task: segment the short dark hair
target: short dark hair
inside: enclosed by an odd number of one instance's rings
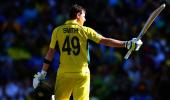
[[[81,6],[77,4],[76,4],[72,6],[70,10],[69,17],[71,19],[75,19],[77,15],[77,13],[82,13],[82,11],[86,12],[86,10]]]

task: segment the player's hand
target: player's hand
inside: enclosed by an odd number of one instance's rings
[[[39,72],[38,73],[34,75],[33,81],[33,85],[34,89],[37,88],[40,82],[40,81],[45,80],[45,79],[47,72],[42,70],[43,71]]]
[[[128,49],[133,49],[131,50],[135,51],[133,50],[138,51],[143,43],[140,39],[134,38],[132,40],[128,41],[125,43],[125,47]]]

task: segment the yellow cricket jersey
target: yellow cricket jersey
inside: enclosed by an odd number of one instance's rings
[[[83,26],[81,26],[74,20],[69,20],[65,22],[65,24],[58,27],[53,30],[52,36],[50,44],[50,48],[55,48],[56,44],[57,43],[58,43],[60,52],[60,65],[58,70],[61,72],[89,72],[88,65],[88,42],[87,40],[89,39],[97,43],[100,41],[102,36],[95,31],[91,28]]]

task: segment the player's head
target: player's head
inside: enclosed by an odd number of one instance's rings
[[[79,24],[82,25],[83,25],[85,21],[86,21],[85,16],[86,11],[83,7],[76,4],[71,7],[69,15],[70,19],[76,19]]]

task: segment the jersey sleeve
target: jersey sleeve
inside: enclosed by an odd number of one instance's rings
[[[50,47],[51,48],[53,48],[54,49],[56,45],[57,39],[57,28],[53,30],[51,38]]]
[[[86,27],[86,30],[88,38],[89,39],[97,43],[99,43],[99,42],[103,36],[97,33],[96,31],[89,27]]]

